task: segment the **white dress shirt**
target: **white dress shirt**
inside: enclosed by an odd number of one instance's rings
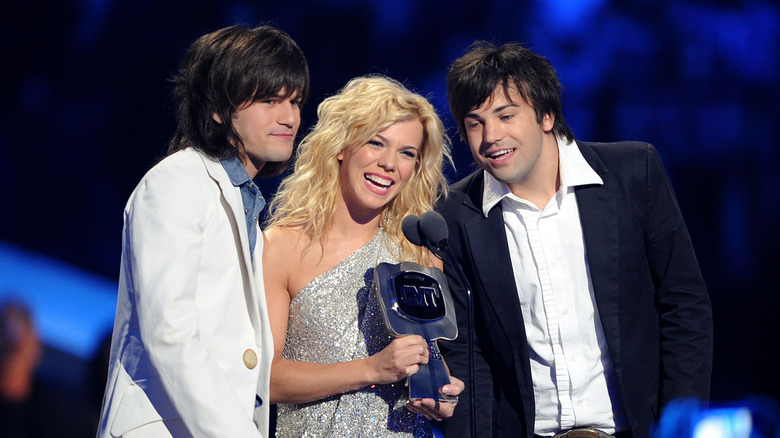
[[[486,217],[491,208],[501,201],[507,239],[528,343],[535,402],[535,434],[546,435],[574,427],[593,426],[610,433],[628,428],[609,353],[595,302],[574,189],[578,185],[603,184],[602,179],[587,163],[575,143],[559,139],[560,188],[543,210],[511,193],[507,185],[498,181],[486,171],[483,202],[483,212]]]

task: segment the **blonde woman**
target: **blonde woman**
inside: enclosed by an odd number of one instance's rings
[[[378,263],[411,260],[426,266],[441,266],[431,253],[406,241],[401,230],[402,219],[409,214],[420,214],[431,209],[438,196],[446,191],[446,181],[442,171],[443,160],[450,159],[449,140],[431,103],[390,78],[374,76],[353,79],[336,95],[325,99],[318,108],[318,123],[299,145],[294,172],[283,181],[271,205],[271,222],[265,232],[264,271],[269,312],[275,350],[271,373],[271,401],[278,404],[277,436],[431,436],[430,419],[440,420],[451,415],[455,405],[426,399],[397,407],[403,394],[403,378],[413,374],[428,361],[428,348],[421,336],[392,337],[386,329],[371,284],[373,269]],[[457,395],[464,389],[461,381],[455,378],[441,389],[444,394]]]

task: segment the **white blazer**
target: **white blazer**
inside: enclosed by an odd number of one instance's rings
[[[123,247],[116,316],[114,326],[107,383],[97,437],[267,437],[269,424],[269,385],[273,346],[266,305],[262,271],[263,238],[259,226],[253,266],[250,257],[247,229],[240,189],[233,186],[220,162],[189,148],[165,158],[146,174],[129,198],[124,214]],[[256,409],[256,394],[262,402]]]

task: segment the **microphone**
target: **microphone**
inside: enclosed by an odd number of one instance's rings
[[[443,217],[437,211],[428,211],[420,217],[418,226],[421,234],[426,243],[426,247],[439,257],[443,259],[445,253],[449,248],[447,239],[448,237],[448,227]]]
[[[476,419],[475,394],[476,388],[474,372],[474,342],[473,338],[474,326],[474,308],[472,291],[464,272],[448,242],[448,226],[442,215],[435,211],[427,211],[421,216],[411,215],[404,218],[402,222],[402,230],[404,235],[409,241],[417,246],[425,246],[440,259],[449,263],[452,267],[466,291],[467,319],[468,332],[467,337],[468,369],[469,380],[468,384],[470,408],[470,418],[471,438],[476,437]]]
[[[417,246],[422,246],[424,245],[419,226],[420,217],[414,215],[410,215],[405,217],[402,221],[402,231],[405,237],[413,244]]]
[[[440,259],[444,260],[448,246],[447,240],[448,232],[448,227],[445,220],[438,212],[432,211],[428,211],[421,216],[411,215],[405,217],[402,222],[402,231],[405,237],[412,243],[417,246],[425,246]]]

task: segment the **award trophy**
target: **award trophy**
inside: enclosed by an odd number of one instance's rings
[[[429,363],[420,366],[419,371],[407,379],[410,400],[429,398],[441,401],[457,401],[457,397],[447,396],[440,393],[440,387],[450,383],[449,373],[444,363],[436,342],[437,339],[453,340],[457,335],[457,324],[453,306],[446,278],[441,270],[422,266],[413,262],[402,262],[398,264],[381,263],[375,268],[374,277],[375,290],[388,329],[397,336],[417,334],[422,336],[427,342],[429,350]]]

